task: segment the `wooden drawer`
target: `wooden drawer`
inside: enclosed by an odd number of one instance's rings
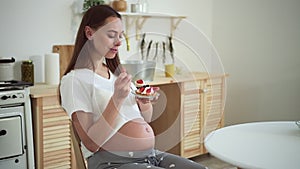
[[[187,81],[183,83],[183,88],[184,92],[187,91],[196,90],[201,88],[201,85],[200,80],[196,80],[192,81]]]
[[[43,107],[42,106],[43,110],[57,108],[61,108],[58,98],[58,96],[50,96],[48,97],[43,97],[42,101]]]

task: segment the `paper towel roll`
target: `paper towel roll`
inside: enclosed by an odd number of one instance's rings
[[[32,60],[32,61],[34,65],[34,78],[35,83],[44,83],[45,81],[45,57],[40,55],[32,55],[34,56],[30,56],[29,59]]]
[[[45,54],[45,80],[46,84],[59,84],[60,78],[60,63],[59,54],[57,53],[48,53],[50,54]]]

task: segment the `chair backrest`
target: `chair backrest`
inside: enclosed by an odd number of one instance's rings
[[[87,169],[86,162],[81,150],[80,138],[78,137],[77,133],[74,129],[73,124],[72,126],[72,121],[70,127],[71,133],[71,137],[72,145],[74,150],[75,156],[76,159],[75,159],[77,167],[77,169]]]
[[[71,60],[73,53],[74,49],[74,45],[53,45],[52,48],[52,52],[57,53],[58,53],[60,57],[59,56],[60,62],[60,79],[63,76]]]

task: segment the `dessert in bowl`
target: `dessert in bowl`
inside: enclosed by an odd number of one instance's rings
[[[156,92],[159,90],[159,87],[155,87],[151,86],[144,81],[145,80],[139,79],[135,81],[135,85],[136,89],[134,92],[135,95],[140,98],[149,98],[150,100],[154,98],[159,96],[159,93]]]

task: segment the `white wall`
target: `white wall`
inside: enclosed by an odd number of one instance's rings
[[[0,5],[0,22],[1,20],[0,35],[1,39],[0,44],[0,56],[12,56],[16,58],[19,63],[16,64],[15,69],[16,78],[20,79],[20,61],[28,58],[33,55],[43,55],[52,51],[52,46],[58,44],[69,44],[73,43],[75,33],[74,31],[79,23],[78,18],[77,19],[78,22],[74,23],[74,18],[76,17],[72,12],[71,6],[74,2],[74,0],[47,0],[49,1],[31,0],[22,1],[18,0],[1,0]],[[149,11],[181,15],[186,15],[190,21],[205,32],[209,36],[211,36],[211,1],[203,0],[192,0],[188,3],[177,0],[149,0]],[[198,6],[196,10],[189,10],[194,8],[194,6]],[[135,0],[128,0],[129,3]],[[76,2],[82,1],[84,0],[76,0]]]
[[[225,122],[228,124],[239,123],[249,121],[276,120],[300,120],[299,102],[300,98],[300,20],[300,1],[296,0],[229,0],[225,1],[221,0],[214,0],[213,8],[213,41],[217,48],[223,61],[225,69],[230,75],[228,79],[228,92],[225,113]]]
[[[150,12],[160,12],[181,15],[186,15],[188,20],[194,24],[208,36],[210,37],[211,35],[212,27],[211,29],[212,23],[212,1],[208,0],[190,0],[186,1],[176,0],[147,0],[150,4]]]
[[[71,12],[70,7],[72,3],[72,0],[31,0],[22,1],[18,0],[1,0],[0,5],[0,19],[1,23],[0,30],[0,57],[14,56],[18,61],[26,59],[33,55],[43,55],[52,51],[52,45],[57,44],[67,44],[71,43],[73,36],[71,31]],[[16,63],[15,70],[16,78],[20,79],[20,63]]]
[[[150,12],[160,12],[187,16],[190,21],[212,39],[218,50],[226,71],[230,75],[228,79],[228,92],[225,113],[225,123],[230,124],[248,121],[269,120],[291,120],[300,119],[298,107],[300,92],[300,82],[299,72],[300,61],[299,52],[300,37],[299,12],[300,0],[288,0],[284,1],[278,0],[194,0],[183,1],[177,0],[149,0]],[[71,6],[74,0],[28,0],[24,1],[16,0],[0,0],[0,19],[1,23],[0,32],[0,56],[15,56],[19,62],[33,55],[42,55],[52,51],[52,46],[56,44],[68,44],[73,43],[74,33],[72,23],[72,16]],[[21,71],[18,64],[15,71]]]

